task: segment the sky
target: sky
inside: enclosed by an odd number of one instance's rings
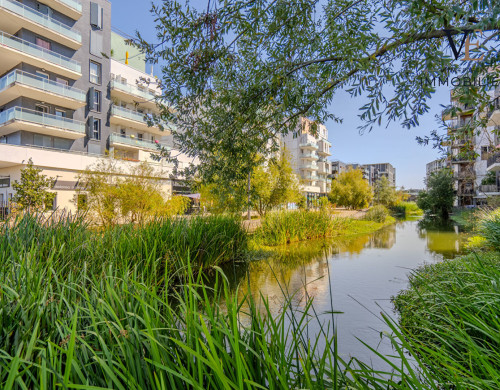
[[[329,131],[329,140],[332,144],[331,155],[331,161],[340,160],[347,163],[391,163],[396,169],[396,183],[397,187],[414,188],[424,188],[424,181],[426,164],[440,157],[439,151],[430,145],[426,146],[418,145],[416,137],[429,135],[432,130],[438,128],[436,117],[442,110],[442,106],[449,103],[449,90],[445,87],[441,87],[428,102],[430,110],[420,118],[420,126],[410,130],[402,128],[398,123],[392,123],[387,127],[383,122],[381,127],[376,127],[369,133],[360,134],[358,128],[362,123],[359,119],[359,108],[365,103],[359,98],[352,98],[346,93],[341,93],[336,96],[329,108],[332,113],[343,118],[343,123],[327,122],[326,125]],[[150,12],[150,0],[113,0],[112,5],[112,25],[127,34],[134,35],[136,31],[140,31],[144,38],[155,40],[155,31],[153,18]],[[208,0],[192,0],[191,4],[205,7]]]

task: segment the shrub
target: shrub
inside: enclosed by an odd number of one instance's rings
[[[331,217],[329,213],[318,211],[301,211],[281,211],[268,213],[261,221],[261,226],[256,233],[257,240],[266,245],[279,245],[297,241],[326,237],[334,235],[348,222],[344,219],[336,219]]]
[[[376,205],[368,210],[365,215],[364,218],[366,220],[382,223],[386,221],[386,219],[389,215],[388,209],[384,206],[380,205]]]
[[[487,244],[496,251],[500,251],[500,208],[487,215],[480,223],[479,228],[479,233],[482,237],[486,239]]]

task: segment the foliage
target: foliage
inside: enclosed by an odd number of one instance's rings
[[[29,211],[42,210],[51,208],[56,195],[57,194],[48,190],[54,186],[55,179],[42,174],[42,169],[34,167],[32,159],[30,158],[25,168],[21,169],[21,174],[20,181],[15,180],[12,184],[12,187],[15,192],[13,199],[20,211],[24,209]]]
[[[386,219],[389,215],[389,211],[388,210],[385,206],[381,205],[376,205],[368,210],[365,215],[364,218],[366,220],[382,223],[386,221]]]
[[[418,207],[426,213],[436,215],[444,219],[448,218],[454,203],[455,196],[454,185],[454,180],[451,171],[447,169],[443,169],[430,175],[427,182],[427,191],[422,191],[419,195],[417,202]]]
[[[242,182],[238,183],[233,182],[232,185],[227,185],[216,178],[215,182],[207,184],[198,184],[198,191],[200,194],[200,206],[212,214],[233,213],[241,213],[248,203],[248,197],[245,188],[246,184]]]
[[[320,210],[325,211],[328,209],[331,204],[330,203],[328,199],[328,197],[322,196],[324,197],[320,197],[318,201]]]
[[[162,214],[168,217],[171,217],[177,215],[182,215],[186,212],[190,205],[190,199],[184,196],[174,196],[165,202],[164,207]]]
[[[488,206],[495,209],[500,207],[500,196],[490,196],[489,198],[488,196],[487,202]]]
[[[496,176],[496,172],[494,171],[489,171],[483,179],[482,178],[481,185],[495,185],[497,181]]]
[[[398,195],[395,188],[391,184],[386,176],[383,176],[377,180],[374,186],[374,195],[373,199],[374,203],[388,207],[395,205],[397,202]]]
[[[500,208],[490,213],[484,218],[481,221],[479,225],[479,233],[486,241],[489,247],[493,248],[492,249],[500,252]]]
[[[143,50],[148,61],[162,63],[162,100],[170,103],[162,106],[162,118],[174,122],[173,137],[187,155],[197,156],[200,162],[199,174],[204,177],[221,176],[223,182],[243,180],[252,169],[255,156],[277,147],[277,136],[295,131],[300,117],[306,116],[324,124],[328,120],[340,120],[328,107],[341,90],[358,100],[361,95],[367,99],[360,107],[360,117],[366,130],[386,122],[399,121],[404,128],[418,127],[420,116],[430,111],[427,102],[435,92],[439,79],[447,83],[456,75],[475,80],[488,74],[492,80],[497,80],[498,48],[491,42],[467,52],[479,61],[462,61],[465,52],[461,46],[460,60],[454,61],[449,39],[464,43],[464,32],[476,31],[470,39],[471,45],[497,31],[498,10],[495,3],[485,1],[473,2],[439,1],[434,4],[418,0],[391,0],[376,4],[366,1],[326,0],[320,8],[316,1],[303,0],[294,2],[277,1],[269,2],[241,0],[213,3],[199,10],[184,1],[171,0],[153,6],[152,10],[156,23],[158,42],[147,42],[139,35],[136,43]],[[463,83],[466,87],[458,88],[455,97],[458,102],[474,107],[493,108],[493,103],[487,93],[491,86],[487,83]],[[462,109],[459,104],[449,109],[452,116]],[[478,116],[474,122],[487,123],[487,115]]]
[[[419,216],[423,215],[423,210],[421,210],[415,202],[398,202],[398,203],[394,205],[390,208],[393,213],[399,216],[405,217],[414,216]]]
[[[400,318],[401,329],[410,344],[423,346],[419,350],[419,354],[426,362],[427,367],[436,375],[437,383],[461,383],[456,388],[493,388],[499,385],[499,378],[497,374],[500,370],[500,343],[498,337],[498,313],[500,309],[500,295],[497,284],[500,277],[499,257],[497,253],[486,254],[473,254],[456,259],[425,266],[410,275],[410,288],[393,299]]]
[[[126,175],[116,164],[114,160],[108,159],[101,161],[90,167],[79,175],[79,179],[82,185],[81,189],[77,192],[74,202],[87,213],[86,214],[93,222],[106,226],[129,222],[136,223],[142,223],[156,216],[161,215],[164,209],[164,195],[161,190],[161,182],[155,175],[153,167],[145,161],[132,167]]]
[[[349,170],[345,172],[341,172],[332,183],[331,191],[329,194],[329,198],[331,202],[337,205],[343,206],[355,209],[367,208],[373,197],[372,191],[368,181],[363,178],[362,170],[355,169],[357,170]]]
[[[285,244],[297,241],[301,241],[311,239],[328,237],[338,234],[339,230],[346,226],[346,220],[339,218],[334,219],[327,213],[319,211],[280,211],[268,213],[265,217],[261,219],[261,226],[256,233],[256,240],[264,244],[269,246]]]
[[[279,157],[270,158],[266,163],[260,165],[254,169],[251,180],[251,189],[254,200],[254,207],[262,217],[267,212],[278,206],[289,203],[294,203],[298,201],[300,195],[298,179],[291,165],[289,152],[285,149],[279,153]]]
[[[305,210],[307,206],[307,200],[305,196],[304,195],[300,195],[297,202],[298,208],[301,210]]]
[[[475,232],[479,227],[480,222],[484,216],[484,211],[481,209],[475,209],[473,210],[469,209],[461,209],[463,210],[458,210],[454,212],[450,219],[459,225],[464,231],[469,232]]]

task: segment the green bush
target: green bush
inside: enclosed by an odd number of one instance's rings
[[[385,222],[387,217],[389,216],[389,212],[387,208],[384,206],[380,205],[376,205],[369,209],[366,213],[364,217],[365,220],[373,221],[376,222],[381,223]]]
[[[417,202],[400,202],[395,205],[390,207],[391,212],[395,215],[398,216],[402,217],[419,216],[423,215],[423,210],[420,209],[416,203]]]

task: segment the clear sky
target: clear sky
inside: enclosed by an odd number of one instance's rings
[[[429,102],[430,112],[421,117],[420,126],[410,130],[404,129],[397,123],[391,123],[386,129],[386,125],[374,128],[371,133],[360,134],[357,128],[361,122],[358,117],[359,109],[364,103],[361,99],[351,99],[349,95],[345,93],[339,94],[334,100],[330,107],[331,111],[344,119],[342,124],[326,122],[329,132],[329,139],[332,143],[332,160],[340,160],[346,162],[369,163],[378,163],[389,162],[396,168],[397,186],[403,186],[407,188],[424,188],[423,180],[425,176],[425,164],[439,157],[439,152],[431,146],[420,146],[414,137],[429,135],[431,131],[437,127],[435,116],[440,113],[442,109],[441,104],[449,104],[449,90],[443,86],[433,97]],[[133,35],[138,29],[146,39],[155,39],[155,31],[153,18],[149,11],[151,2],[144,0],[113,0],[112,5],[112,20],[113,26],[128,34]],[[207,0],[192,0],[191,4],[206,7]]]

